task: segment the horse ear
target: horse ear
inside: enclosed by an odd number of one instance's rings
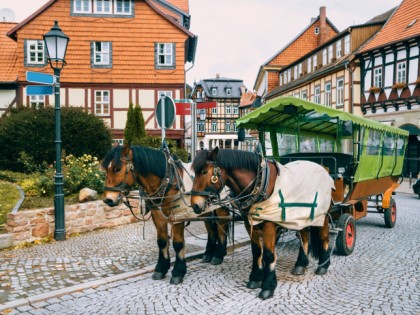
[[[130,150],[130,146],[126,144],[124,144],[124,146],[122,148],[121,154],[125,156],[129,154]]]
[[[217,146],[210,152],[209,153],[209,160],[216,162],[217,156],[219,151],[219,147]]]

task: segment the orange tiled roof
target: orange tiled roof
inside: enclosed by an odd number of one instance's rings
[[[420,35],[420,9],[419,0],[403,0],[403,1],[382,29],[377,34],[361,51],[361,53],[369,51],[386,45],[392,43],[397,42]],[[414,20],[415,22],[410,26],[409,26]]]
[[[17,43],[5,35],[8,31],[17,25],[17,23],[0,22],[0,82],[12,82],[16,81],[17,77],[16,60],[17,62]]]
[[[187,0],[168,0],[166,1],[175,6],[181,10],[187,13],[189,13],[189,1]]]

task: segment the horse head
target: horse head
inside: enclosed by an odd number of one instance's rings
[[[226,173],[223,168],[220,167],[217,162],[217,157],[220,149],[217,147],[211,151],[205,150],[200,150],[193,162],[192,167],[195,173],[191,195],[191,205],[195,213],[198,214],[202,213],[205,208],[207,203],[210,203],[212,199],[218,198],[220,193],[223,188],[226,181]]]
[[[122,147],[118,145],[106,154],[101,164],[106,172],[106,178],[104,190],[104,203],[112,207],[119,205],[123,197],[129,194],[129,187],[133,186],[136,180],[135,171],[133,163],[133,153],[130,147],[126,145]]]

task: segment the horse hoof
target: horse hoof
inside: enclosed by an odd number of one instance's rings
[[[166,277],[164,276],[167,274],[160,272],[154,272],[152,276],[152,279],[155,280],[161,280]]]
[[[307,267],[301,266],[295,266],[292,272],[293,275],[304,275],[306,268]]]
[[[205,254],[204,253],[202,260],[203,263],[208,263],[212,260],[213,256]]]
[[[261,288],[261,286],[262,282],[260,281],[256,281],[250,280],[247,284],[247,286],[246,287],[250,289],[254,289]]]
[[[183,279],[183,276],[180,276],[176,277],[172,276],[170,280],[170,284],[172,284],[176,285],[182,283]]]
[[[272,297],[274,293],[274,290],[263,290],[259,293],[258,297],[263,300],[267,299]]]
[[[213,257],[210,263],[213,265],[218,265],[222,264],[223,260],[223,258]]]
[[[328,268],[322,267],[318,267],[315,272],[316,275],[325,275],[327,272]]]

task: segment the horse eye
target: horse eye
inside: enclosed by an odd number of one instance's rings
[[[202,173],[204,175],[208,173],[208,170],[203,170]]]

